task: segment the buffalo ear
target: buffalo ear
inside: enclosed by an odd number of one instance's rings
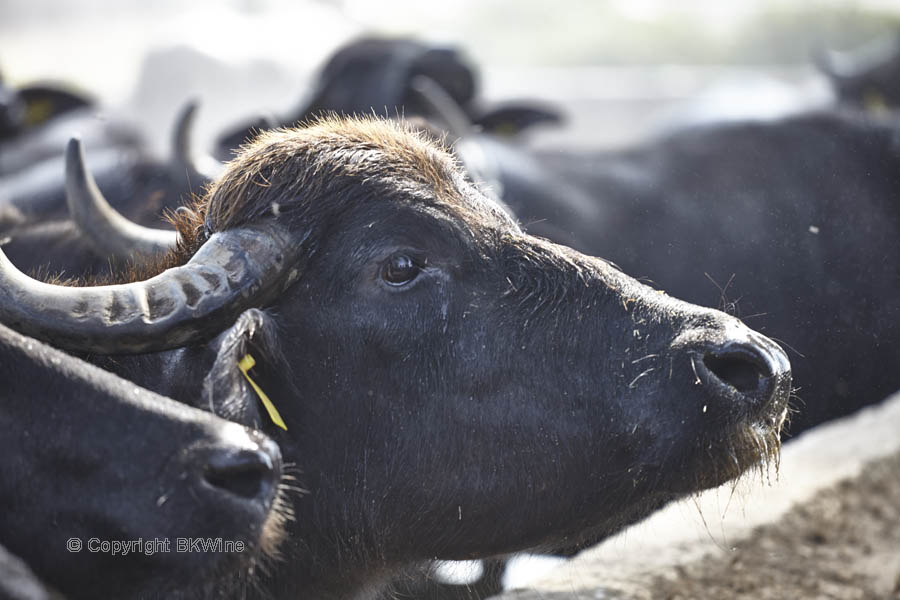
[[[43,85],[39,84],[24,87],[18,90],[18,97],[24,105],[24,120],[27,127],[37,126],[68,112],[84,108],[93,107],[95,104],[94,100],[84,95],[53,85]]]
[[[257,364],[257,370],[276,373],[285,373],[285,361],[278,344],[277,327],[272,317],[258,309],[252,308],[242,313],[233,326],[224,332],[209,344],[216,357],[204,379],[202,391],[202,405],[218,416],[253,428],[271,431],[271,423],[262,407],[260,399],[239,367],[239,363],[249,354],[253,356]],[[267,379],[253,378],[277,404],[280,396],[265,384]]]
[[[483,132],[503,137],[513,137],[537,125],[561,125],[564,121],[564,115],[561,109],[535,102],[511,102],[482,112],[473,118],[473,124],[480,127]]]

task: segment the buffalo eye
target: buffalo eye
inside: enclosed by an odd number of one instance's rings
[[[417,262],[407,254],[401,253],[396,253],[390,257],[382,267],[381,276],[384,282],[391,286],[396,287],[403,286],[413,281],[421,271],[421,268]]]

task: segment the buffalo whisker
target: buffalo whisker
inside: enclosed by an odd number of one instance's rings
[[[634,389],[635,385],[639,379],[647,375],[656,369],[656,367],[650,367],[644,371],[634,378],[628,386],[629,389]]]
[[[695,377],[695,381],[694,384],[696,385],[700,385],[703,383],[702,382],[697,372],[695,361],[693,356],[691,356],[690,359],[693,371]]]
[[[635,364],[649,358],[654,358],[660,356],[657,354],[649,354],[637,359],[636,359],[632,361],[632,364]]]

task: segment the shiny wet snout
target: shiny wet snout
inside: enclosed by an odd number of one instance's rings
[[[788,357],[779,345],[767,337],[740,324],[729,326],[719,333],[705,336],[705,340],[698,339],[701,335],[689,335],[693,339],[688,349],[697,383],[716,396],[725,398],[736,404],[737,412],[748,417],[756,416],[774,426],[780,426],[785,416],[791,387],[791,370]]]
[[[263,434],[236,424],[229,424],[220,432],[220,442],[190,450],[196,488],[204,491],[205,495],[216,498],[238,510],[263,514],[268,512],[276,495],[282,472],[282,458],[277,444]]]

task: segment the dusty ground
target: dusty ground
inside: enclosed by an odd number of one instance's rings
[[[706,599],[724,600],[863,599],[900,600],[900,452],[868,464],[857,477],[844,480],[819,492],[810,500],[794,507],[773,523],[757,527],[727,550],[707,554],[703,558],[660,570],[645,579],[587,590],[553,591],[517,591],[503,597],[521,600],[584,600],[588,599],[671,600]]]
[[[861,599],[900,600],[900,392],[879,405],[819,427],[783,446],[779,472],[772,477],[749,475],[738,483],[703,492],[694,498],[672,504],[643,521],[531,581],[521,583],[523,588],[497,597],[503,600],[690,600]]]
[[[900,453],[869,464],[859,477],[844,481],[820,493],[809,503],[795,507],[776,523],[756,528],[747,539],[740,542],[727,554],[677,567],[646,586],[646,597],[674,600],[693,598],[774,599],[900,599]]]

